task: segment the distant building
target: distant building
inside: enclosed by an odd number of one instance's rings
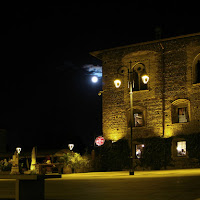
[[[133,96],[134,118],[133,139],[135,146],[134,150],[135,158],[140,158],[142,152],[146,145],[139,142],[141,138],[159,137],[164,138],[172,138],[171,150],[172,158],[188,157],[187,140],[182,136],[192,134],[200,134],[200,33],[193,34],[164,39],[125,46],[93,52],[90,54],[102,60],[103,70],[103,135],[108,140],[116,141],[124,137],[130,139],[130,109],[129,88],[127,87],[128,77],[128,72],[124,70],[124,76],[121,76],[117,73],[121,66],[129,67],[131,61],[132,65],[138,62],[143,64],[149,77],[149,81],[147,85],[143,85],[138,72],[141,69],[135,69],[135,79]],[[113,81],[118,77],[122,82],[121,87],[115,88]]]

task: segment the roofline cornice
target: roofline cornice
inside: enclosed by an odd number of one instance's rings
[[[99,55],[105,52],[107,52],[120,49],[133,47],[138,46],[151,44],[155,43],[159,43],[167,41],[179,39],[192,37],[196,36],[200,36],[200,32],[198,33],[196,33],[184,35],[173,37],[167,38],[156,40],[144,42],[138,43],[122,46],[106,49],[102,50],[98,50],[96,51],[90,52],[90,56],[91,55],[99,59],[100,59]]]

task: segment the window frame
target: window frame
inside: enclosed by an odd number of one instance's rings
[[[133,128],[139,128],[146,127],[146,109],[144,107],[138,106],[134,106],[133,109]],[[141,114],[142,116],[142,126],[135,126],[135,119],[134,115],[137,114]],[[130,128],[131,126],[130,111],[130,109],[128,109],[127,114],[127,127]]]
[[[178,107],[178,123],[187,123],[189,121],[188,112],[188,108],[186,107]],[[181,116],[184,115],[185,116],[185,120],[187,121],[181,121]],[[182,109],[183,110],[184,108],[184,114],[180,114],[180,110]]]
[[[135,144],[135,157],[136,159],[140,159],[143,158],[143,153],[145,146],[143,143],[141,144]],[[137,155],[137,150],[139,149],[141,151],[140,156],[139,158]],[[141,146],[141,148],[138,148],[137,147],[137,146]]]
[[[133,88],[133,92],[142,91],[148,90],[148,83],[146,84],[143,83],[141,73],[140,73],[135,70],[133,70],[133,75],[134,79],[133,77],[134,81]],[[144,69],[143,71],[145,71]]]
[[[172,139],[171,152],[172,152],[171,157],[174,159],[180,159],[189,158],[189,156],[187,148],[187,140],[184,138],[182,138],[176,137]],[[177,147],[178,142],[183,142],[181,141],[186,141],[186,149],[185,153],[186,152],[184,156],[178,156]]]
[[[144,117],[143,112],[134,112],[133,110],[133,118],[134,120],[133,127],[143,127],[144,125]],[[141,119],[141,123],[139,122]]]
[[[177,157],[186,157],[187,155],[187,141],[185,140],[180,140],[182,141],[177,141],[176,144]],[[185,145],[185,151],[184,152],[186,153],[183,153],[184,148],[180,149],[178,146],[178,143],[183,143],[184,142],[185,143],[184,147]],[[182,146],[184,145],[179,145]]]
[[[171,116],[172,124],[178,124],[187,123],[191,121],[190,110],[190,101],[187,99],[178,99],[174,101],[173,100],[171,107]],[[186,113],[185,113],[187,121],[183,122],[180,122],[179,113],[179,109],[183,109],[184,108],[186,109]]]

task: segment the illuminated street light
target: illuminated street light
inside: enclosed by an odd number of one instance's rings
[[[97,83],[98,81],[98,77],[97,76],[93,76],[91,79],[93,83]]]
[[[73,150],[74,146],[74,144],[68,144],[68,146],[71,152]]]
[[[16,151],[19,155],[21,151],[21,148],[19,147],[18,148],[17,146]]]
[[[130,93],[130,117],[131,125],[130,129],[131,135],[131,143],[130,158],[130,162],[131,164],[129,172],[130,175],[134,175],[133,162],[133,128],[134,124],[133,111],[133,96],[134,80],[134,76],[132,75],[135,70],[138,74],[140,78],[141,77],[144,84],[147,84],[149,80],[149,76],[146,74],[145,69],[145,65],[142,63],[138,62],[133,65],[132,66],[132,62],[130,60],[130,65],[128,69],[128,85],[130,90],[129,95]],[[118,79],[117,78],[114,82],[116,88],[119,88],[121,84],[121,81]],[[124,75],[124,70],[120,70],[118,69],[118,73],[121,75]],[[120,69],[124,68],[125,67],[121,67]],[[119,73],[120,71],[122,72],[120,73]]]

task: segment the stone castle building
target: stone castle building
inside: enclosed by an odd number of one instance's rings
[[[147,85],[143,85],[139,72],[140,68],[136,66],[134,69],[133,114],[134,121],[133,134],[133,139],[136,145],[136,156],[139,157],[144,145],[137,143],[137,139],[141,138],[158,137],[167,138],[174,137],[172,145],[172,154],[176,156],[187,156],[186,140],[178,135],[200,134],[200,33],[192,34],[142,43],[125,46],[109,49],[92,52],[92,55],[102,60],[103,70],[103,135],[108,140],[116,141],[124,137],[130,139],[130,103],[128,83],[128,67],[137,63],[142,63],[149,77],[149,81]],[[120,78],[122,83],[120,87],[116,88],[113,83],[116,78]]]

